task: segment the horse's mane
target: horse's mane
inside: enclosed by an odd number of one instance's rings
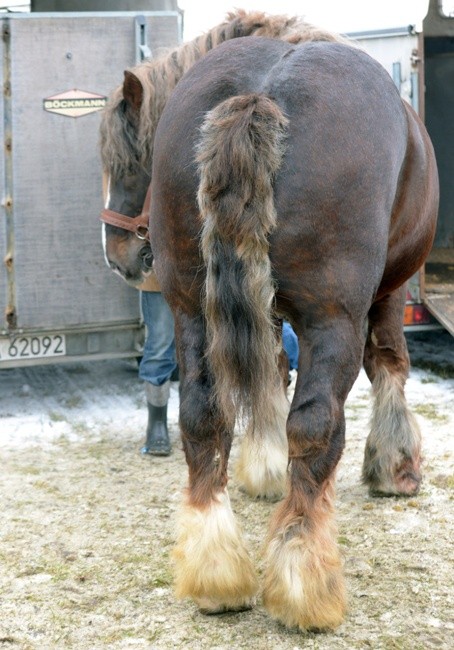
[[[163,51],[157,58],[145,61],[129,69],[141,82],[143,89],[143,99],[138,129],[127,121],[122,107],[123,97],[123,85],[117,87],[111,95],[104,111],[101,129],[101,153],[104,167],[116,176],[135,163],[141,164],[149,173],[152,156],[154,135],[158,122],[169,96],[180,79],[192,66],[210,50],[230,39],[247,36],[259,36],[282,40],[294,44],[310,41],[334,41],[352,44],[348,40],[337,34],[323,30],[306,22],[302,18],[283,15],[268,15],[262,12],[249,12],[239,9],[227,14],[225,21],[193,40],[182,45],[175,49]]]

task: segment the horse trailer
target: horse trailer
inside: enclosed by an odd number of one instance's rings
[[[182,41],[182,16],[179,10],[158,11],[90,12],[81,13],[36,11],[0,14],[3,64],[0,72],[4,98],[0,108],[0,129],[4,148],[0,158],[1,206],[0,247],[3,264],[0,274],[0,368],[91,359],[138,357],[141,353],[144,337],[144,326],[140,311],[139,292],[114,275],[104,262],[101,239],[102,179],[100,154],[98,149],[100,113],[109,93],[120,82],[123,70],[156,53],[160,48],[177,46]],[[45,1],[35,0],[35,7],[45,6]]]
[[[408,283],[405,323],[407,330],[430,328],[442,326],[454,335],[454,96],[454,17],[445,15],[442,10],[442,0],[430,0],[427,14],[419,30],[414,26],[376,31],[352,33],[348,35],[353,39],[388,70],[401,94],[422,117],[434,145],[440,180],[440,203],[437,229],[433,249],[423,268]]]

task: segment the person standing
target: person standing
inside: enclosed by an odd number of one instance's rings
[[[174,333],[174,322],[172,313],[160,290],[154,274],[141,286],[141,306],[143,318],[146,328],[146,336],[142,358],[139,365],[139,378],[144,381],[144,385],[148,411],[148,418],[145,441],[140,453],[160,456],[168,456],[171,452],[171,444],[168,431],[167,418],[167,411],[170,392],[170,383],[178,371],[176,356]]]

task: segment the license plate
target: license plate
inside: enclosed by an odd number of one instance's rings
[[[47,335],[25,336],[20,335],[12,337],[0,337],[0,360],[15,360],[33,359],[49,357],[62,356],[66,355],[66,345],[65,336],[61,334],[51,334]]]

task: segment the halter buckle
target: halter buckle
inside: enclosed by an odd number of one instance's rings
[[[149,240],[149,230],[148,226],[142,225],[138,225],[135,230],[135,234],[138,239],[141,240]]]

